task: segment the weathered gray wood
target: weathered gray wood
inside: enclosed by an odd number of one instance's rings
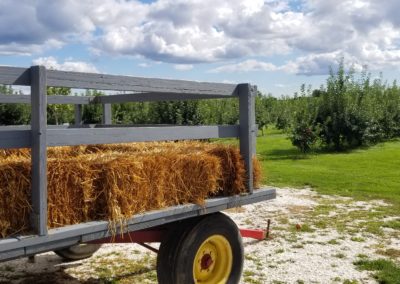
[[[71,238],[66,238],[52,242],[51,241],[42,243],[39,244],[31,247],[27,247],[25,253],[27,256],[36,254],[49,251],[55,250],[72,246],[80,242],[80,238],[78,235],[77,237]]]
[[[22,256],[25,256],[25,250],[24,248],[20,248],[18,249],[13,250],[6,252],[1,252],[0,255],[0,262],[3,261],[10,260],[18,258]]]
[[[24,95],[8,95],[0,94],[0,103],[15,103],[30,104],[30,100],[31,100],[30,96]]]
[[[32,214],[31,218],[32,226],[39,235],[43,235],[47,234],[47,160],[46,139],[47,117],[46,70],[43,66],[33,66],[31,69],[31,129],[32,141],[32,181],[31,185],[32,191]]]
[[[182,94],[158,93],[138,93],[134,94],[129,94],[111,95],[94,97],[88,96],[66,96],[58,95],[48,96],[47,101],[48,104],[86,104],[95,103],[108,104],[115,103],[134,102],[157,101],[191,100],[208,99],[226,98],[231,96],[213,95],[204,95]],[[30,100],[31,100],[29,95],[8,95],[0,94],[0,103],[17,103],[30,104]]]
[[[18,85],[29,86],[30,84],[30,69],[28,68],[8,67],[4,66],[0,66],[0,84],[9,85]]]
[[[123,94],[115,95],[99,96],[95,98],[95,101],[101,103],[112,103],[135,102],[159,101],[194,100],[205,99],[209,99],[226,98],[231,96],[227,95],[209,95],[205,94],[201,95],[195,94],[188,94],[166,93],[150,93],[143,93]],[[234,97],[233,94],[231,97]]]
[[[255,96],[257,91],[255,86],[251,86],[250,84],[238,84],[239,96],[239,110],[240,132],[240,151],[245,163],[247,176],[248,177],[247,184],[249,192],[252,193],[253,191],[253,166],[252,161],[254,153],[253,148],[255,144],[254,140],[255,138]]]
[[[83,108],[81,104],[78,104],[74,106],[74,126],[81,126],[83,123],[82,118],[82,114]]]
[[[165,224],[190,217],[198,216],[213,213],[225,209],[262,201],[270,200],[276,197],[276,191],[272,188],[258,189],[252,194],[237,196],[212,198],[207,200],[203,206],[192,204],[180,205],[159,210],[151,211],[136,215],[131,218],[124,227],[125,230],[134,231],[158,225]],[[10,239],[0,240],[0,256],[7,255],[16,256],[15,250],[21,253],[21,248],[26,248],[30,254],[47,250],[54,250],[74,243],[69,242],[75,239],[75,244],[79,239],[84,242],[94,240],[110,236],[109,225],[107,221],[95,221],[69,226],[49,230],[48,235],[42,236],[29,236],[18,239]],[[50,246],[46,250],[46,243]],[[0,261],[7,259],[0,257]],[[27,254],[21,254],[18,256],[23,256]]]
[[[102,104],[102,124],[112,124],[112,111],[111,104]]]
[[[32,146],[33,151],[32,156],[32,188],[33,226],[40,236],[22,237],[16,241],[12,240],[0,240],[0,260],[51,250],[74,244],[80,241],[87,241],[109,236],[109,223],[104,221],[92,222],[50,230],[47,235],[47,179],[46,144],[50,146],[147,141],[240,137],[240,149],[245,161],[248,178],[249,195],[208,199],[204,207],[193,204],[177,206],[161,210],[148,212],[133,217],[122,230],[134,231],[187,218],[215,212],[228,208],[275,198],[275,190],[270,189],[253,192],[253,179],[252,158],[254,154],[256,133],[254,106],[256,89],[247,84],[236,85],[212,83],[204,83],[172,80],[137,78],[133,77],[54,71],[46,71],[44,67],[20,68],[0,67],[0,84],[31,85],[32,125],[31,132],[27,126],[12,128],[0,127],[0,147],[21,147]],[[72,126],[46,127],[46,99],[50,103],[59,103],[82,104],[93,103],[91,97],[54,96],[46,97],[46,77],[48,85],[57,87],[90,88],[104,90],[116,90],[146,93],[100,97],[97,102],[104,104],[119,102],[154,100],[197,99],[239,96],[240,112],[240,126],[186,126],[124,127],[105,126],[105,128],[92,128],[101,126],[77,126],[86,128],[65,129]],[[0,100],[14,100],[28,102],[29,97],[11,96],[6,98],[0,95]],[[110,123],[111,111],[106,108],[103,123]]]
[[[50,104],[88,104],[92,101],[94,97],[84,96],[69,96],[56,95],[52,96],[48,96],[47,99],[47,103]],[[0,103],[18,103],[29,104],[31,103],[31,99],[30,95],[8,95],[0,94]]]
[[[88,128],[125,128],[156,127],[173,127],[182,126],[184,125],[168,124],[110,124],[106,125],[100,124],[90,124],[74,125],[70,124],[72,125],[47,125],[47,129],[65,129]],[[0,126],[0,131],[13,131],[28,130],[32,129],[30,125],[10,125],[8,126]]]
[[[229,125],[225,126],[182,126],[164,127],[112,128],[81,128],[59,129],[47,129],[47,140],[48,146],[53,146],[89,144],[97,144],[118,143],[135,142],[156,141],[188,139],[198,139],[219,138],[238,137],[239,133],[239,127],[234,125]]]
[[[29,130],[5,130],[1,129],[0,132],[0,149],[5,148],[26,148],[31,146],[31,131]]]
[[[257,145],[257,140],[258,130],[259,132],[258,124],[256,124],[254,125],[253,134],[253,138],[252,143],[253,141],[252,150],[252,156],[255,157],[257,153],[256,150],[257,148],[256,143]]]
[[[227,95],[229,96],[237,94],[236,85],[232,84],[197,82],[178,80],[159,79],[122,76],[100,74],[96,74],[48,70],[48,85],[56,87],[65,87],[89,89],[143,92],[175,93],[180,94],[207,95]]]
[[[52,96],[47,96],[47,103],[50,104],[90,104],[94,97],[86,96],[69,96],[59,95],[56,95]]]

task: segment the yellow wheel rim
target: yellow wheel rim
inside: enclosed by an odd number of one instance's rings
[[[233,256],[231,247],[227,239],[221,235],[213,235],[205,240],[200,246],[196,254],[193,265],[193,272],[194,282],[197,283],[214,284],[227,282],[232,269]]]

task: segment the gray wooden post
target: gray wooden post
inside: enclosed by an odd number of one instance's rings
[[[80,104],[76,104],[78,105],[74,105],[75,113],[75,124],[74,122],[75,126],[83,125],[82,124],[82,105]]]
[[[255,127],[256,129],[255,120],[255,96],[257,91],[256,87],[249,84],[238,84],[239,104],[239,119],[240,127],[239,131],[240,145],[240,151],[245,163],[247,176],[248,177],[247,184],[248,189],[249,193],[253,193],[253,167],[252,160],[255,153]]]
[[[111,104],[102,104],[103,109],[102,124],[112,124],[112,113]]]
[[[34,66],[30,68],[31,82],[31,124],[32,146],[32,156],[31,154],[32,170],[31,172],[32,178],[31,188],[32,192],[32,208],[31,223],[33,228],[38,235],[47,235],[47,147],[46,143],[47,119],[47,97],[46,74],[46,69],[42,66]]]

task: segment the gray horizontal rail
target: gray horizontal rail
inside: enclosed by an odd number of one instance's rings
[[[0,66],[0,84],[9,85],[18,85],[29,86],[31,82],[30,81],[30,68],[8,67],[4,66]]]
[[[8,95],[0,94],[0,103],[17,103],[26,104],[30,104],[30,96],[24,95]]]
[[[144,92],[169,93],[180,94],[205,95],[220,95],[237,96],[236,84],[233,84],[198,82],[179,80],[160,79],[110,75],[89,73],[69,72],[63,71],[47,70],[47,82],[48,86],[57,87],[64,87],[88,89],[109,90],[123,91]]]
[[[47,97],[47,104],[85,104],[96,103],[103,104],[116,103],[135,102],[158,101],[192,100],[208,99],[227,98],[235,96],[219,95],[203,95],[185,94],[163,93],[135,93],[129,94],[110,95],[94,97],[92,96],[71,96],[53,95]],[[8,95],[0,94],[0,103],[13,103],[30,104],[30,95]]]
[[[94,99],[94,102],[103,103],[114,103],[135,102],[159,101],[191,100],[212,99],[234,97],[233,95],[225,95],[193,94],[166,93],[153,93],[148,92],[146,93],[142,93],[124,94],[103,96],[99,96]]]
[[[197,126],[134,126],[120,126],[116,125],[110,126],[95,125],[69,126],[58,125],[56,126],[48,126],[47,131],[47,146],[68,146],[86,144],[103,144],[154,141],[180,140],[239,137],[239,126],[235,125]],[[5,148],[22,148],[31,147],[31,135],[30,126],[0,126],[0,149]]]
[[[47,96],[47,103],[50,104],[88,104],[92,101],[94,97],[86,96],[69,96],[55,95],[53,96]]]
[[[20,130],[6,130],[5,128],[1,128],[0,131],[0,149],[3,148],[24,148],[31,147],[31,130],[27,130],[23,129],[27,126],[23,126]]]
[[[136,127],[114,128],[81,128],[59,129],[47,129],[47,146],[54,146],[90,144],[125,143],[130,142],[161,141],[172,140],[198,139],[219,138],[238,137],[239,131],[239,126],[235,125],[228,125],[224,126],[219,125],[215,126],[182,126],[160,127]]]
[[[69,96],[55,95],[53,96],[47,96],[47,103],[50,104],[88,104],[92,101],[94,97],[88,96]],[[16,103],[29,104],[31,103],[31,99],[30,95],[6,95],[0,94],[0,103]]]
[[[109,223],[105,221],[96,221],[63,227],[49,230],[47,236],[26,236],[18,238],[12,238],[0,240],[0,259],[1,261],[60,248],[73,245],[79,242],[86,242],[111,236],[109,229]],[[136,215],[128,221],[127,226],[124,227],[124,231],[135,231],[147,228],[161,225],[188,218],[213,213],[230,208],[273,199],[276,197],[276,190],[271,188],[256,190],[251,194],[237,196],[213,198],[206,200],[205,205],[201,206],[193,204],[180,205],[164,209],[146,212],[142,214]]]
[[[178,126],[182,126],[184,125],[168,124],[88,124],[76,125],[70,124],[72,125],[47,125],[48,130],[49,129],[63,129],[96,128],[126,128],[131,127],[129,128],[136,127],[167,127]],[[0,126],[0,131],[2,131],[9,130],[7,131],[16,130],[31,130],[31,126],[29,125],[9,125],[5,126]]]

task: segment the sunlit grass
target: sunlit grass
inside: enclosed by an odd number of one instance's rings
[[[343,153],[322,152],[303,154],[291,145],[285,134],[274,131],[274,133],[268,133],[264,136],[257,139],[257,150],[258,156],[262,163],[265,178],[264,183],[269,185],[303,187],[308,185],[322,193],[346,195],[361,199],[384,199],[400,207],[400,140],[392,141],[379,144],[371,147],[359,149]]]

